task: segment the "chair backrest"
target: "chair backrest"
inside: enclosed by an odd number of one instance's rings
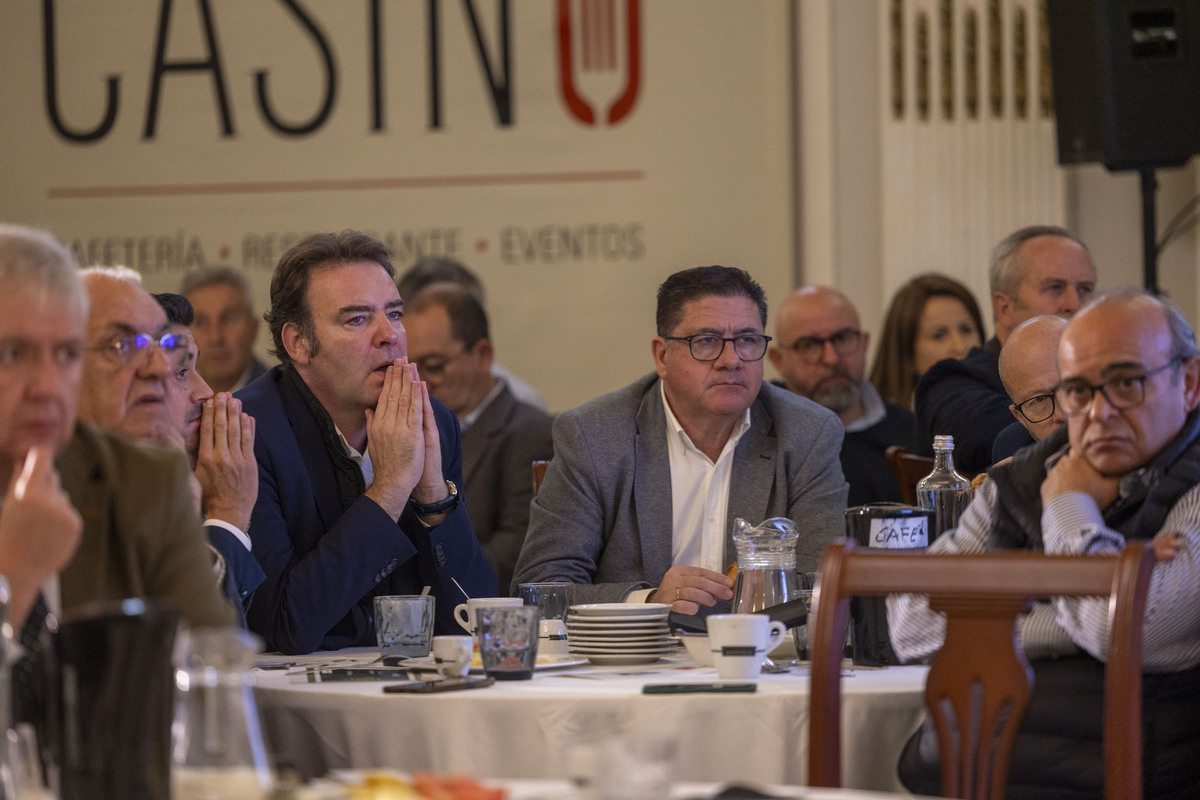
[[[887,448],[885,456],[899,484],[903,502],[910,505],[917,505],[916,484],[933,470],[934,462],[933,457],[921,456],[909,452],[903,447],[896,444]]]
[[[533,497],[537,495],[549,464],[549,460],[534,460],[532,463],[532,479]]]
[[[931,608],[947,614],[946,640],[934,659],[926,683],[925,702],[937,734],[945,796],[978,800],[1003,799],[1012,745],[1030,695],[1033,672],[1016,643],[1015,620],[1036,599],[1061,596],[1110,596],[1110,645],[1106,664],[1104,731],[1105,798],[1140,800],[1142,788],[1141,741],[1141,667],[1143,611],[1155,556],[1148,542],[1130,543],[1119,556],[1054,556],[1026,551],[992,552],[980,555],[951,555],[858,549],[853,543],[830,544],[823,555],[814,613],[810,620],[810,645],[813,649],[810,698],[809,785],[840,786],[840,671],[850,597],[910,593],[929,595]]]

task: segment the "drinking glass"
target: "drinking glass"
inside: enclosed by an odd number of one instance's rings
[[[518,585],[517,596],[521,598],[525,605],[537,606],[540,610],[542,619],[548,620],[557,619],[565,622],[569,607],[573,603],[574,585],[568,582],[544,582],[540,583],[523,583]]]
[[[477,626],[482,664],[486,674],[498,680],[519,680],[532,678],[538,645],[539,611],[535,606],[478,608],[476,612]]]
[[[375,596],[374,601],[378,645],[383,656],[414,657],[426,657],[430,652],[434,621],[435,598],[430,595],[409,595],[405,596]]]

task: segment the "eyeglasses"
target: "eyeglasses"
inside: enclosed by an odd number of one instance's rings
[[[694,334],[686,337],[662,337],[668,341],[686,341],[689,346],[689,351],[694,360],[705,362],[713,362],[720,358],[724,351],[726,343],[732,343],[735,354],[740,360],[750,362],[761,360],[765,355],[768,343],[773,338],[762,334],[744,334],[734,337],[722,337],[710,334]]]
[[[828,337],[801,337],[787,347],[797,354],[802,361],[815,364],[822,357],[826,343],[832,344],[835,352],[839,357],[845,357],[855,352],[859,346],[862,338],[862,332],[852,328],[846,328],[836,332]]]
[[[437,379],[442,377],[450,364],[471,352],[477,342],[465,346],[458,354],[447,356],[439,354],[431,354],[415,361],[419,372],[423,379]]]
[[[1115,409],[1122,410],[1139,407],[1145,401],[1145,384],[1148,379],[1174,366],[1184,359],[1176,357],[1159,367],[1140,374],[1114,376],[1099,384],[1091,384],[1081,379],[1071,379],[1061,382],[1055,392],[1057,400],[1066,414],[1073,416],[1085,413],[1093,401],[1096,390],[1100,391],[1109,405]]]
[[[1054,393],[1040,394],[1029,398],[1021,403],[1014,406],[1029,423],[1034,424],[1042,422],[1052,417],[1055,411],[1055,398]]]
[[[174,369],[187,352],[186,341],[182,335],[168,333],[156,338],[148,334],[140,333],[131,333],[116,337],[107,344],[89,348],[90,350],[113,355],[123,367],[130,366],[138,357],[147,358],[153,352],[152,347],[157,346]]]

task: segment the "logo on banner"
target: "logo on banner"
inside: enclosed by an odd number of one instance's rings
[[[641,60],[640,1],[634,0],[558,0],[559,79],[563,100],[571,114],[586,125],[597,125],[597,107],[603,108],[603,101],[610,100],[605,117],[609,126],[619,123],[631,113],[636,103],[641,81]]]

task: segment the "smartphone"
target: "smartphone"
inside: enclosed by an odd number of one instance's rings
[[[495,681],[490,677],[466,677],[440,680],[388,685],[383,687],[383,693],[436,693],[485,687],[492,685]]]
[[[675,694],[698,693],[752,693],[756,691],[756,683],[698,683],[664,684],[649,684],[643,685],[643,694]]]

